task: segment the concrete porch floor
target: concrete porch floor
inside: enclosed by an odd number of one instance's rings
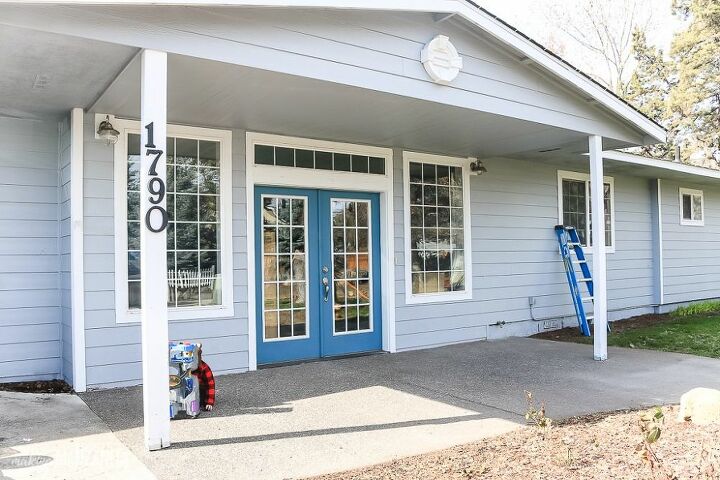
[[[581,414],[678,402],[681,394],[696,386],[720,388],[720,361],[686,355],[612,348],[608,362],[593,362],[591,346],[518,338],[497,341],[471,343],[392,355],[376,355],[266,369],[250,373],[217,377],[218,403],[215,411],[193,420],[172,421],[172,447],[159,452],[145,453],[142,440],[142,395],[140,387],[84,393],[82,399],[147,466],[160,479],[180,478],[197,465],[204,478],[288,479],[348,469],[470,442],[511,430],[524,422],[525,403],[523,391],[529,390],[546,405],[548,416],[557,419]]]

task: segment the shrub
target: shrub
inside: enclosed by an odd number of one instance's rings
[[[678,309],[673,312],[673,316],[684,317],[714,313],[720,313],[720,301],[706,301],[678,308]]]

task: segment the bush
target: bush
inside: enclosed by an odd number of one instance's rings
[[[673,312],[673,316],[684,317],[714,313],[720,313],[720,301],[707,301],[694,304],[679,308]]]

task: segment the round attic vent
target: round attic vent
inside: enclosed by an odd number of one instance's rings
[[[463,61],[456,49],[447,36],[442,35],[438,35],[423,48],[421,55],[421,61],[427,73],[436,83],[443,84],[449,84],[457,77],[463,66]]]

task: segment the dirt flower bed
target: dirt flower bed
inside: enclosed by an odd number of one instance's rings
[[[27,393],[72,393],[72,388],[68,384],[60,380],[50,380],[48,381],[35,381],[6,383],[0,383],[0,391],[7,391]]]
[[[564,479],[720,479],[720,425],[702,426],[677,420],[678,407],[665,407],[663,411],[665,416],[660,439],[651,446],[662,465],[653,470],[644,458],[643,437],[640,428],[640,412],[626,412],[575,418],[553,426],[544,433],[536,427],[526,427],[498,437],[429,454],[406,458],[359,470],[317,477],[317,480],[421,479],[425,480],[454,479]]]

